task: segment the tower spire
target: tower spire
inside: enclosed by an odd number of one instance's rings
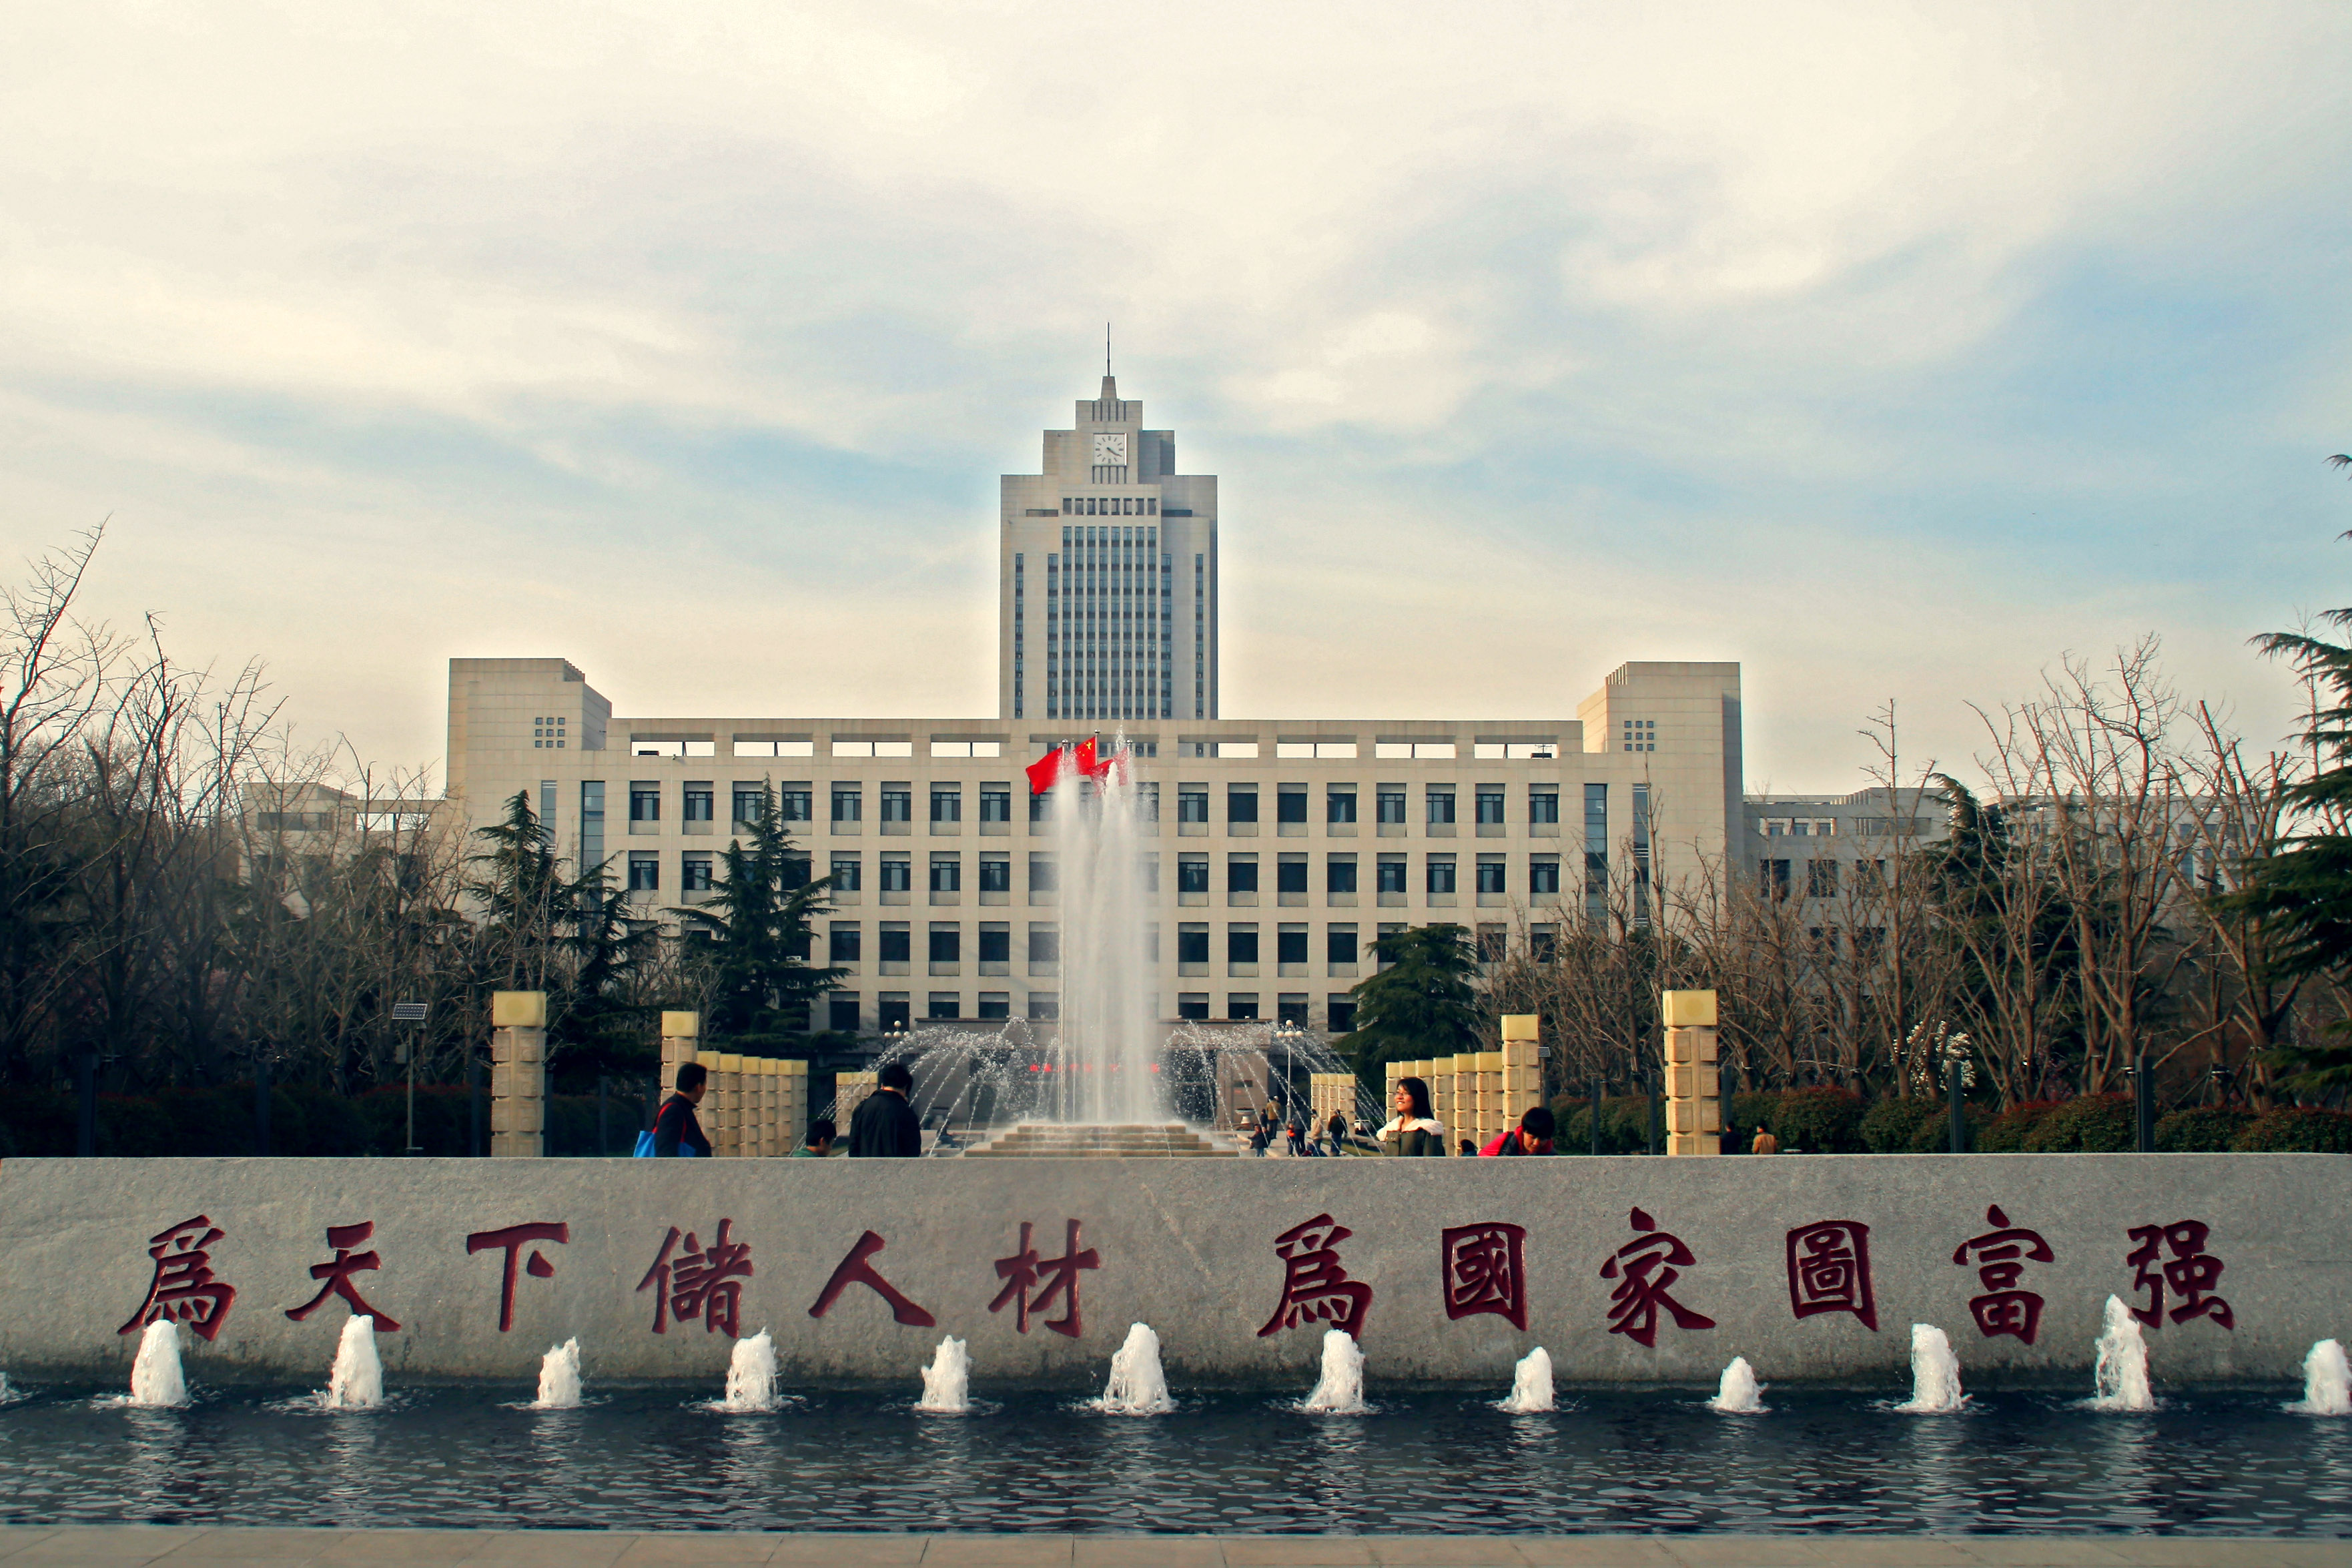
[[[1111,322],[1106,321],[1106,378],[1112,375]]]

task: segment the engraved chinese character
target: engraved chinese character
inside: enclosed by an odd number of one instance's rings
[[[1007,1282],[990,1304],[992,1313],[1013,1303],[1017,1331],[1025,1334],[1032,1311],[1042,1311],[1057,1294],[1064,1300],[1064,1317],[1047,1321],[1045,1327],[1071,1338],[1078,1337],[1082,1331],[1077,1271],[1099,1268],[1098,1253],[1080,1247],[1080,1221],[1067,1219],[1065,1252],[1061,1258],[1043,1260],[1032,1242],[1032,1223],[1020,1224],[1019,1250],[1012,1257],[994,1261],[995,1272]],[[1048,1281],[1039,1289],[1041,1278]]]
[[[1336,1244],[1353,1234],[1323,1213],[1277,1236],[1274,1248],[1286,1264],[1282,1294],[1273,1315],[1257,1334],[1262,1338],[1306,1322],[1326,1321],[1334,1328],[1359,1338],[1373,1296],[1370,1285],[1349,1279],[1337,1252]]]
[[[1501,1316],[1523,1331],[1528,1324],[1523,1257],[1524,1227],[1513,1224],[1491,1222],[1466,1226],[1444,1228],[1441,1234],[1444,1301],[1449,1321],[1486,1312]]]
[[[310,1267],[310,1277],[323,1282],[317,1293],[300,1307],[285,1310],[288,1318],[300,1322],[333,1295],[342,1297],[353,1315],[372,1317],[376,1331],[398,1331],[401,1324],[364,1301],[350,1277],[355,1273],[380,1269],[380,1256],[373,1249],[362,1253],[352,1250],[373,1237],[373,1222],[361,1222],[354,1225],[327,1227],[327,1241],[335,1255],[331,1260]]]
[[[851,1283],[862,1284],[878,1293],[890,1307],[895,1320],[902,1325],[929,1328],[936,1325],[934,1317],[891,1285],[873,1266],[870,1259],[887,1247],[883,1238],[870,1230],[864,1232],[850,1251],[836,1267],[808,1315],[822,1319]]]
[[[2132,1308],[2133,1316],[2147,1327],[2158,1327],[2164,1312],[2164,1293],[2168,1285],[2179,1300],[2169,1315],[2175,1324],[2202,1314],[2224,1329],[2234,1330],[2234,1313],[2226,1300],[2211,1292],[2226,1265],[2204,1249],[2211,1226],[2198,1221],[2179,1221],[2168,1226],[2151,1225],[2129,1228],[2126,1235],[2137,1245],[2125,1259],[2137,1267],[2132,1289],[2149,1292],[2148,1306]],[[2166,1247],[2173,1253],[2172,1258],[2157,1267]]]
[[[234,1303],[236,1289],[214,1276],[207,1249],[226,1234],[202,1214],[151,1237],[147,1248],[154,1265],[146,1296],[118,1334],[127,1335],[162,1320],[183,1323],[209,1342],[214,1339]]]
[[[511,1331],[519,1260],[524,1248],[539,1242],[569,1243],[568,1224],[563,1222],[531,1222],[487,1232],[470,1234],[466,1239],[468,1256],[484,1250],[503,1249],[504,1255],[499,1329],[501,1333]],[[555,1269],[543,1252],[533,1249],[521,1270],[535,1279],[552,1279]]]
[[[1792,1312],[1798,1320],[1821,1313],[1851,1312],[1874,1332],[1878,1328],[1868,1249],[1868,1226],[1855,1221],[1828,1220],[1789,1230],[1786,1236],[1787,1278]]]
[[[2011,1336],[2029,1345],[2033,1343],[2044,1303],[2042,1295],[2018,1288],[2024,1275],[2026,1261],[2053,1262],[2055,1256],[2039,1233],[2012,1226],[2005,1212],[1996,1204],[1987,1209],[1987,1219],[1996,1229],[1963,1242],[1953,1253],[1953,1263],[1966,1267],[1972,1253],[1978,1261],[1978,1274],[1988,1293],[1970,1300],[1969,1308],[1983,1337]]]
[[[1657,1229],[1654,1217],[1636,1206],[1630,1211],[1630,1225],[1639,1234],[1602,1264],[1601,1278],[1622,1280],[1611,1296],[1609,1332],[1624,1334],[1644,1346],[1654,1348],[1661,1309],[1684,1331],[1715,1329],[1715,1321],[1683,1305],[1667,1293],[1683,1268],[1696,1264],[1696,1258],[1678,1237]]]
[[[675,1253],[682,1233],[671,1226],[653,1265],[637,1288],[639,1293],[651,1289],[656,1296],[656,1313],[652,1331],[664,1334],[670,1316],[683,1322],[702,1316],[707,1332],[724,1332],[731,1338],[739,1335],[741,1280],[753,1275],[750,1245],[730,1239],[730,1219],[721,1218],[711,1245],[705,1250],[695,1233],[684,1233],[684,1253]]]

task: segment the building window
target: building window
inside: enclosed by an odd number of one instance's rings
[[[763,810],[764,792],[760,786],[738,784],[732,788],[731,821],[737,824],[748,826],[757,823]],[[803,793],[803,799],[804,804],[807,796]]]
[[[1204,786],[1180,785],[1178,793],[1178,820],[1180,824],[1206,824],[1209,820],[1209,794]]]
[[[982,893],[1009,893],[1011,889],[1011,866],[1009,857],[1000,856],[983,856],[979,864],[979,891]]]
[[[1256,964],[1259,961],[1259,939],[1255,924],[1243,925],[1236,924],[1228,927],[1228,964]]]
[[[961,819],[961,791],[958,786],[934,786],[929,793],[930,821],[934,823],[959,823]]]
[[[1208,894],[1210,874],[1207,857],[1200,855],[1181,855],[1178,860],[1178,891],[1181,894]]]
[[[928,1005],[927,1017],[932,1020],[951,1021],[960,1019],[960,994],[956,993],[928,993]]]
[[[1432,856],[1426,858],[1426,891],[1432,895],[1450,895],[1456,892],[1456,870],[1454,858],[1451,856]]]
[[[1327,893],[1333,894],[1354,895],[1358,889],[1358,864],[1355,856],[1335,856],[1329,858],[1327,862]]]
[[[1059,931],[1057,923],[1032,923],[1029,928],[1027,955],[1031,974],[1053,973],[1059,963]]]
[[[659,889],[658,854],[647,852],[631,852],[628,865],[628,887],[631,891],[656,891]]]
[[[1327,1001],[1327,1013],[1329,1032],[1335,1034],[1346,1034],[1353,1031],[1357,1005],[1353,997],[1345,993],[1329,995]]]
[[[828,996],[828,1027],[833,1032],[853,1034],[858,1031],[860,1025],[860,1007],[858,996],[855,994],[833,994]]]
[[[1626,752],[1654,752],[1656,748],[1656,723],[1654,720],[1626,720],[1621,721],[1621,750]]]
[[[928,934],[928,958],[931,963],[952,963],[961,962],[961,928],[951,924],[932,924]]]
[[[980,790],[980,821],[983,823],[1009,823],[1011,819],[1011,791],[1009,785],[983,784]]]
[[[1500,964],[1507,957],[1507,927],[1498,923],[1486,923],[1476,927],[1475,940],[1479,962],[1483,964]]]
[[[877,995],[877,1027],[885,1032],[902,1031],[910,1026],[910,1005],[907,993],[883,992]]]
[[[1609,875],[1609,833],[1607,787],[1605,784],[1585,784],[1584,792],[1585,895],[1587,918],[1597,922],[1605,913]]]
[[[1431,787],[1425,792],[1426,822],[1433,826],[1452,825],[1455,823],[1455,795],[1453,787]]]
[[[938,893],[953,893],[961,891],[961,858],[954,856],[934,856],[931,860],[929,869],[929,890]]]
[[[1481,826],[1500,826],[1506,821],[1504,790],[1499,786],[1481,786],[1476,790],[1475,802],[1476,823]]]
[[[858,922],[831,922],[828,947],[829,961],[835,964],[856,963],[862,960],[862,928]]]
[[[877,963],[905,964],[911,961],[911,931],[907,922],[881,922],[878,931]]]
[[[1029,794],[1027,819],[1032,824],[1045,823],[1048,819],[1051,791],[1035,791]]]
[[[1790,893],[1791,862],[1787,859],[1767,859],[1759,862],[1760,891],[1765,899],[1776,901],[1786,900]]]
[[[1277,1021],[1283,1025],[1305,1027],[1308,1023],[1308,1003],[1305,994],[1283,994],[1277,997]]]
[[[1257,994],[1233,994],[1228,995],[1226,1016],[1230,1021],[1255,1021],[1259,1016]]]
[[[1833,899],[1838,896],[1839,876],[1838,862],[1832,859],[1812,859],[1807,861],[1807,898],[1811,899]]]
[[[633,782],[630,787],[630,821],[635,822],[655,822],[660,820],[660,803],[661,794],[658,783]]]
[[[1030,892],[1058,892],[1058,879],[1057,863],[1050,854],[1032,854],[1029,858],[1028,876]]]
[[[856,822],[862,820],[862,794],[859,788],[853,786],[846,787],[835,785],[831,792],[831,820],[836,823]]]
[[[1406,822],[1406,791],[1401,786],[1381,786],[1376,796],[1377,822],[1384,826],[1403,826]]]
[[[1179,994],[1177,1005],[1179,1020],[1191,1021],[1206,1021],[1210,1016],[1210,996],[1205,994]]]
[[[1531,786],[1529,794],[1528,820],[1531,825],[1556,825],[1559,822],[1559,792],[1556,786]]]
[[[911,789],[903,786],[896,788],[886,785],[880,791],[881,810],[880,820],[885,823],[908,823],[911,821]]]
[[[833,890],[836,892],[857,892],[862,889],[861,858],[856,854],[835,854],[831,858],[830,879]]]
[[[1255,856],[1231,856],[1228,860],[1228,893],[1255,893],[1259,890],[1258,864]]]
[[[1359,960],[1358,928],[1352,924],[1333,924],[1327,929],[1327,963],[1336,966],[1352,966]]]
[[[1354,786],[1332,786],[1327,792],[1327,823],[1332,825],[1354,825],[1357,821],[1357,799]]]
[[[1308,931],[1305,925],[1284,925],[1277,931],[1277,963],[1283,964],[1305,964],[1308,963]]]
[[[1559,859],[1554,856],[1539,856],[1531,858],[1529,868],[1529,893],[1531,897],[1557,897],[1559,892]]]
[[[1632,848],[1634,864],[1634,902],[1633,916],[1636,923],[1646,923],[1650,921],[1651,853],[1649,810],[1650,792],[1648,784],[1634,784],[1632,788]]]
[[[1401,896],[1407,892],[1408,868],[1405,859],[1401,857],[1383,857],[1377,866],[1377,891],[1381,894],[1393,894]]]
[[[1010,1017],[1010,994],[1003,992],[981,992],[978,996],[976,1016],[982,1020],[1004,1020]]]
[[[1482,857],[1476,865],[1477,892],[1483,895],[1498,895],[1507,892],[1505,863],[1501,857]]]
[[[1255,824],[1258,822],[1258,796],[1255,786],[1228,788],[1228,824]]]
[[[581,787],[580,864],[584,872],[601,868],[604,859],[604,847],[605,804],[605,784],[602,781],[584,781]]]
[[[1277,824],[1305,825],[1307,820],[1307,797],[1305,786],[1283,785],[1277,789]]]
[[[1193,964],[1205,965],[1209,961],[1209,929],[1205,923],[1186,922],[1179,924],[1177,939],[1177,959],[1180,964]]]
[[[1294,893],[1303,895],[1307,892],[1308,867],[1304,858],[1294,859],[1286,858],[1277,867],[1277,892],[1286,894]]]
[[[904,893],[911,891],[911,862],[906,856],[884,856],[880,862],[880,890],[885,893],[896,892]]]
[[[1010,964],[1010,925],[1003,922],[982,922],[978,931],[976,959],[982,965]]]
[[[683,792],[682,820],[688,822],[712,822],[715,815],[715,787],[711,783],[687,783]]]
[[[713,885],[713,857],[707,853],[690,853],[683,856],[681,865],[681,889],[687,892],[709,891]]]

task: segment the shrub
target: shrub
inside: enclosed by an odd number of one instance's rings
[[[1647,1095],[1610,1097],[1603,1100],[1601,1116],[1601,1152],[1605,1154],[1634,1153],[1647,1150],[1649,1108]],[[1589,1098],[1561,1096],[1552,1103],[1559,1126],[1554,1147],[1562,1153],[1590,1153],[1591,1142],[1591,1107]]]
[[[0,1155],[10,1157],[69,1156],[75,1152],[77,1138],[77,1111],[73,1095],[52,1090],[21,1089],[9,1091],[0,1101]]]
[[[1784,1152],[1859,1152],[1864,1148],[1858,1132],[1865,1108],[1860,1096],[1853,1091],[1830,1086],[1816,1086],[1788,1090],[1773,1111],[1769,1127]]]
[[[1759,1129],[1769,1128],[1784,1097],[1784,1091],[1751,1091],[1733,1094],[1726,1100],[1724,1108],[1726,1126],[1738,1141],[1738,1146],[1744,1150]]]
[[[2225,1152],[2231,1149],[2237,1137],[2256,1119],[2253,1111],[2235,1107],[2189,1108],[2169,1113],[2159,1120],[2155,1130],[2155,1144],[2159,1152]]]
[[[1871,1107],[1860,1121],[1858,1132],[1865,1147],[1874,1154],[1911,1152],[1914,1137],[1923,1126],[1937,1125],[1944,1108],[1935,1100],[1905,1098],[1885,1100]]]
[[[2081,1096],[2057,1105],[2023,1137],[2021,1147],[2028,1152],[2129,1152],[2137,1147],[2136,1116],[2131,1097],[2121,1093]]]
[[[1924,1121],[1914,1131],[1908,1152],[1918,1153],[1947,1153],[1950,1152],[1948,1114],[1946,1105],[1937,1104],[1936,1114]],[[1963,1110],[1968,1125],[1966,1148],[1970,1152],[1981,1152],[1984,1135],[1993,1120],[1993,1114],[1984,1108],[1964,1102]]]
[[[2242,1130],[2231,1146],[2238,1152],[2352,1152],[2352,1114],[2315,1109],[2280,1107],[2263,1114]]]
[[[2014,1103],[1990,1121],[1978,1142],[1978,1151],[1985,1152],[2018,1152],[2023,1149],[2025,1139],[2043,1119],[2056,1110],[2061,1102],[2051,1100],[2027,1100]]]

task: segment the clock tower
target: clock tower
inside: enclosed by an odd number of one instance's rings
[[[1114,377],[1105,374],[1098,398],[1077,401],[1073,428],[1045,431],[1042,473],[1003,476],[1001,487],[1000,718],[1036,723],[1038,734],[1074,735],[1126,725],[1218,717],[1216,477],[1178,474],[1173,431],[1144,429],[1142,403],[1119,398]]]

